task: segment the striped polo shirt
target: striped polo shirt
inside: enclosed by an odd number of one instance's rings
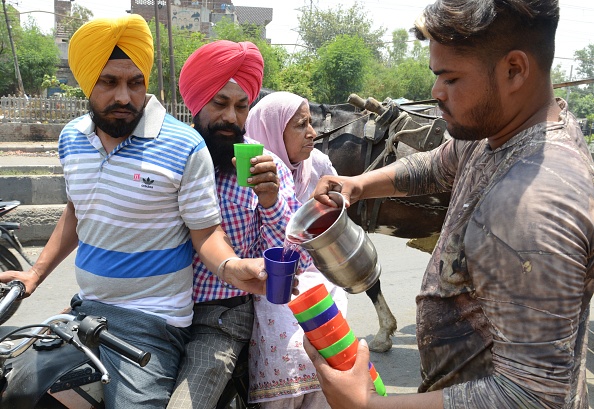
[[[111,153],[106,152],[94,131],[95,126],[88,114],[67,123],[60,136],[59,153],[65,176],[68,199],[74,204],[79,245],[75,261],[76,278],[79,285],[81,298],[138,310],[162,317],[171,325],[182,327],[190,326],[192,317],[192,261],[193,249],[189,231],[206,228],[221,223],[212,162],[204,141],[195,130],[168,115],[155,97],[151,96],[141,120],[131,136],[121,143]]]

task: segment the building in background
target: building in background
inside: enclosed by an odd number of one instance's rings
[[[183,0],[171,0],[172,27],[182,30],[202,33],[209,37],[214,37],[213,26],[224,18],[234,23],[242,25],[253,25],[260,30],[262,38],[270,42],[266,35],[266,27],[273,19],[273,8],[234,6],[231,0],[213,0],[209,1]],[[54,6],[54,32],[55,42],[60,51],[60,61],[57,71],[56,76],[61,83],[74,87],[78,85],[68,65],[68,40],[73,34],[72,29],[68,22],[71,15],[73,0],[53,0]],[[155,15],[154,1],[157,1],[159,20],[163,25],[168,26],[167,5],[166,0],[131,0],[129,12],[141,15],[147,22],[153,20]],[[62,91],[58,88],[47,89],[49,96],[54,93]]]
[[[261,30],[262,38],[266,39],[266,25],[272,21],[273,13],[273,8],[248,7],[234,6],[231,0],[198,1],[194,0],[171,0],[171,24],[178,29],[202,33],[209,37],[213,36],[212,27],[221,20],[226,19],[237,24],[252,24]],[[131,13],[139,14],[148,21],[154,19],[154,0],[131,0]],[[159,21],[166,26],[168,25],[165,0],[156,0],[159,8]]]
[[[75,87],[78,85],[70,69],[68,62],[68,41],[73,33],[71,28],[66,23],[66,22],[71,14],[72,4],[72,0],[54,0],[54,39],[56,44],[60,51],[60,61],[56,73],[56,77],[60,83]],[[60,88],[55,87],[46,90],[48,96],[63,92]]]

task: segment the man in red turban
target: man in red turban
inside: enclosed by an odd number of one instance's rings
[[[250,104],[257,98],[262,83],[263,59],[257,47],[249,42],[215,41],[200,48],[189,57],[182,69],[179,81],[181,95],[192,113],[194,126],[205,142],[215,167],[215,178],[218,200],[222,218],[221,226],[238,257],[260,257],[267,248],[283,245],[286,224],[300,205],[296,198],[291,173],[284,163],[275,155],[265,150],[263,155],[252,158],[252,175],[249,181],[254,187],[242,187],[238,185],[233,159],[235,143],[257,143],[244,134]],[[215,407],[233,371],[241,351],[245,349],[251,336],[254,313],[252,296],[247,292],[228,285],[203,263],[202,255],[194,258],[194,284],[193,288],[194,314],[191,330],[191,340],[186,345],[186,353],[179,371],[177,383],[168,408],[199,408],[210,409]],[[307,267],[308,255],[303,255],[301,268]],[[225,266],[219,277],[224,276]]]

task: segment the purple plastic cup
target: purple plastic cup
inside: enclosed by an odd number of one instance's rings
[[[338,314],[340,313],[335,303],[333,303],[330,307],[318,315],[306,321],[298,323],[306,333],[313,330],[328,322]]]
[[[269,302],[276,304],[285,304],[289,302],[291,297],[294,279],[297,268],[297,264],[300,256],[298,252],[294,251],[287,254],[286,260],[281,260],[283,255],[283,247],[274,247],[266,250],[264,253],[265,268],[268,275],[266,283],[266,297]]]

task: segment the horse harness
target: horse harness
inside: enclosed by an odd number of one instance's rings
[[[364,130],[364,138],[367,142],[366,147],[364,173],[387,165],[397,160],[397,150],[398,142],[402,142],[419,151],[428,151],[438,146],[444,141],[445,125],[443,119],[413,112],[403,108],[392,105],[380,116],[367,110],[362,116],[331,129],[332,112],[321,105],[322,111],[325,112],[324,131],[313,140],[322,139],[322,152],[328,155],[330,137],[336,132],[362,119],[366,119]],[[374,232],[376,228],[380,207],[387,199],[404,205],[431,210],[438,210],[443,211],[447,210],[447,206],[432,205],[413,202],[398,198],[385,198],[365,199],[360,201],[357,211],[361,218],[361,223],[365,231]],[[384,150],[371,162],[372,149],[375,144],[384,139],[387,133]],[[433,119],[431,123],[426,125],[421,125],[412,120],[410,115],[414,115],[429,119]],[[370,217],[367,217],[367,208],[369,200],[373,201]]]

